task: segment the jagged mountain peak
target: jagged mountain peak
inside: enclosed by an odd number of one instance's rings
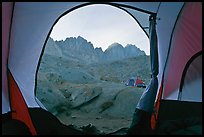
[[[81,40],[88,41],[86,39],[81,36],[76,37],[78,38],[76,39]]]
[[[132,47],[136,47],[136,48],[138,47],[132,44],[128,44],[124,47],[127,48]]]
[[[114,48],[118,48],[122,49],[124,47],[122,45],[116,42],[112,43],[114,44],[109,45],[107,49],[105,50],[108,50]]]
[[[67,56],[75,57],[79,60],[91,63],[92,62],[101,62],[112,61],[135,57],[141,55],[145,55],[144,51],[141,50],[134,45],[132,44],[127,44],[124,48],[124,46],[117,42],[115,42],[108,47],[103,53],[103,51],[101,47],[97,48],[94,48],[92,43],[87,41],[86,39],[81,36],[77,36],[79,37],[71,37],[67,38],[63,41],[64,40],[58,41],[53,41],[53,39],[51,38],[49,38],[47,44],[55,43],[54,44],[61,49],[61,53],[66,57]]]

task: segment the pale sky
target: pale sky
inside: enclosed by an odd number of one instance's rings
[[[98,5],[91,5],[79,8],[71,12],[64,16],[57,22],[52,31],[50,37],[56,40],[64,40],[68,37],[76,37],[81,36],[93,44],[94,48],[101,47],[104,52],[108,47],[108,46],[115,42],[119,43],[123,46],[126,46],[127,44],[131,44],[135,45],[142,50],[148,55],[150,54],[149,41],[148,37],[146,35],[137,23],[129,14],[122,10],[118,8],[108,5],[96,4]]]

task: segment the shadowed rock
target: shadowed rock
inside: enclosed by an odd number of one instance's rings
[[[75,108],[80,106],[90,101],[98,96],[102,93],[102,87],[95,87],[93,88],[87,87],[81,89],[77,89],[77,91],[73,92],[70,98],[70,100],[72,108]]]

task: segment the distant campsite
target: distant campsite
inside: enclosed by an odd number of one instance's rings
[[[142,79],[138,76],[134,77],[132,77],[125,82],[125,85],[128,86],[132,86],[139,87],[146,88],[146,86]]]

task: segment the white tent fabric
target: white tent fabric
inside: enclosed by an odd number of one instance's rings
[[[181,101],[189,101],[198,102],[202,102],[202,92],[197,92],[199,91],[202,91],[202,78],[200,78],[196,80],[191,82],[191,83],[184,85],[182,94]],[[196,92],[194,91],[198,91]]]
[[[81,3],[46,3],[48,2],[43,3],[39,2],[38,3],[32,2],[34,3],[28,2],[16,2],[15,5],[12,27],[11,36],[11,40],[8,66],[24,97],[26,102],[29,107],[33,107],[38,106],[35,100],[34,90],[35,84],[35,78],[37,66],[41,52],[47,36],[52,26],[58,17],[63,13],[74,6],[76,6]]]
[[[157,14],[157,18],[159,18],[159,20],[157,20],[157,25],[156,30],[157,28],[158,42],[158,50],[159,56],[158,54],[159,64],[159,70],[158,79],[159,83],[158,87],[162,86],[161,85],[161,81],[164,68],[166,59],[168,54],[168,49],[170,45],[169,43],[170,43],[171,34],[178,15],[184,3],[182,2],[169,2],[162,2],[159,9]]]
[[[202,91],[202,78],[200,78],[198,79],[193,81],[189,83],[184,85],[183,90],[182,92],[180,101],[184,101],[197,102],[202,102],[202,92],[198,92],[201,91]],[[167,98],[166,96],[165,100],[178,100],[179,93],[179,89],[176,89],[176,90],[171,93],[173,94],[170,94]]]
[[[202,55],[200,55],[194,59],[189,66],[186,72],[184,77],[184,81],[182,89],[179,90],[183,91],[179,93],[181,93],[180,98],[181,101],[189,101],[198,102],[202,102]]]
[[[36,102],[34,93],[35,87],[35,83],[36,71],[42,49],[48,35],[51,29],[58,18],[65,12],[75,7],[86,3],[74,2],[70,3],[70,2],[17,2],[15,3],[11,35],[10,44],[9,59],[8,66],[23,95],[27,103],[28,107],[40,107]],[[156,28],[157,30],[158,36],[159,64],[160,62],[158,82],[160,82],[162,73],[166,59],[170,40],[170,36],[178,14],[180,10],[183,5],[183,2],[178,2],[170,3],[162,2],[160,6],[159,11],[158,8],[160,3],[158,2],[153,3],[131,2],[119,2],[119,3],[131,6],[152,12],[156,13],[157,9],[158,13],[157,17],[161,20],[157,20],[157,24]],[[10,110],[6,107],[5,107],[3,113]],[[5,101],[9,101],[8,97]],[[133,11],[129,9],[130,13]],[[2,96],[4,93],[2,91]]]

